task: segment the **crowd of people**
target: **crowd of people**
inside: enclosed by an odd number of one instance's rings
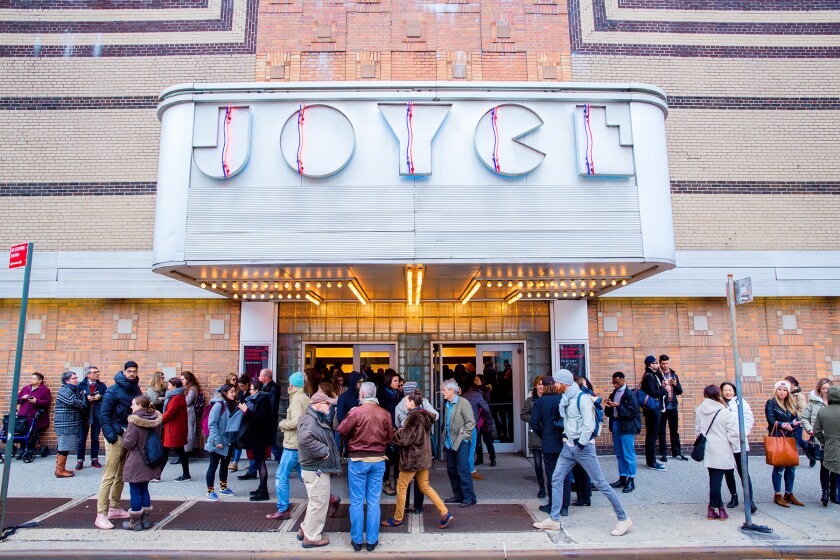
[[[308,496],[306,513],[297,536],[305,549],[330,544],[324,530],[327,517],[335,515],[342,500],[331,492],[332,479],[346,466],[350,501],[351,540],[354,550],[377,548],[380,526],[403,526],[412,484],[414,512],[420,513],[427,497],[439,512],[439,529],[446,529],[455,519],[452,508],[470,508],[478,502],[473,481],[483,479],[474,466],[483,462],[483,447],[487,447],[491,467],[497,465],[493,437],[499,435],[504,414],[493,408],[493,390],[505,377],[487,369],[479,374],[471,362],[448,371],[441,388],[442,410],[435,410],[416,381],[405,381],[396,371],[364,369],[346,376],[339,365],[290,374],[285,414],[281,414],[282,395],[270,369],[261,370],[257,379],[229,374],[204,407],[204,395],[198,379],[189,370],[169,379],[155,371],[145,392],[141,388],[137,363],[129,360],[106,387],[96,366],[86,366],[83,381],[71,370],[63,374],[54,407],[54,425],[57,436],[55,477],[66,478],[75,475],[67,466],[68,455],[76,449],[76,471],[84,468],[89,437],[91,467],[102,469],[95,527],[110,530],[119,519],[126,530],[141,530],[150,527],[150,483],[159,482],[171,453],[182,471],[176,482],[191,481],[190,456],[201,428],[210,461],[205,474],[208,501],[236,495],[228,485],[228,474],[238,470],[243,451],[251,462],[239,479],[259,481],[249,497],[253,501],[269,501],[267,460],[273,456],[279,462],[275,477],[276,508],[266,519],[291,519],[290,477],[300,478]],[[612,374],[613,390],[606,399],[597,396],[588,379],[564,369],[537,378],[519,416],[529,427],[528,446],[533,453],[538,497],[548,499],[539,509],[549,516],[534,527],[558,531],[571,506],[590,506],[593,488],[608,499],[618,520],[610,534],[621,537],[632,525],[616,491],[628,494],[636,489],[635,436],[644,430],[645,467],[655,472],[665,471],[668,458],[687,461],[678,435],[679,399],[684,390],[666,355],[646,357],[644,374],[636,388],[628,386],[623,371]],[[840,388],[824,377],[807,396],[793,376],[777,382],[765,406],[768,436],[787,438],[803,449],[812,466],[820,462],[821,504],[840,503]],[[743,479],[738,414],[743,409],[745,435],[749,435],[756,421],[749,403],[738,395],[734,383],[706,386],[694,416],[695,448],[703,440],[702,462],[709,474],[708,519],[728,519],[727,510],[739,505],[735,471]],[[52,404],[52,395],[39,372],[18,394],[19,414],[30,421]],[[796,466],[780,465],[773,468],[771,481],[779,507],[805,506],[794,494]],[[443,500],[428,481],[433,462],[432,431],[437,424],[452,495]],[[611,433],[620,477],[610,485],[602,473],[594,444],[604,423]],[[397,496],[394,514],[380,520],[382,494]],[[125,481],[129,484],[131,507],[127,512],[119,504]],[[105,464],[99,463],[99,432],[105,438]],[[47,429],[50,416],[40,414],[37,429]],[[725,507],[721,493],[724,479],[731,496]],[[749,508],[756,509],[749,480]]]

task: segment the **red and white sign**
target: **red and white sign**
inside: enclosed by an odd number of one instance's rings
[[[14,245],[10,247],[9,269],[25,267],[27,263],[28,253],[28,243]]]

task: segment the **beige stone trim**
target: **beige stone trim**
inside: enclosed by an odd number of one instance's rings
[[[7,111],[0,123],[0,150],[4,155],[3,182],[110,181],[152,182],[157,178],[160,125],[153,109],[121,110],[24,111]]]
[[[605,0],[606,13],[609,19],[633,21],[663,21],[686,22],[740,22],[763,23],[788,23],[795,24],[836,22],[840,21],[840,12],[828,10],[810,11],[765,11],[707,10],[675,10],[619,8],[619,0]]]
[[[97,44],[108,45],[184,44],[199,43],[239,43],[244,42],[247,5],[247,0],[234,0],[232,27],[230,31],[216,32],[198,32],[182,33],[166,32],[144,33],[108,33],[46,34],[38,36],[41,45],[48,46],[85,45],[93,45]],[[3,34],[0,40],[4,45],[21,45],[28,46],[34,44],[35,36],[27,33]]]
[[[571,59],[573,81],[592,82],[640,82],[654,84],[664,89],[668,95],[757,96],[765,97],[804,96],[835,96],[840,89],[840,66],[835,59],[774,59],[622,56],[584,55],[574,55]]]
[[[221,13],[221,0],[208,0],[208,6],[204,8],[189,9],[131,10],[127,9],[99,10],[49,9],[0,9],[0,21],[76,22],[140,21],[195,20],[218,19]]]
[[[710,195],[672,194],[672,201],[676,246],[677,250],[809,250],[837,251],[837,224],[840,224],[840,197],[831,195]]]
[[[34,241],[40,251],[144,251],[152,249],[155,202],[155,195],[134,196],[0,197],[0,210],[5,218],[0,222],[0,242],[5,246],[23,239]]]
[[[716,46],[762,46],[785,47],[835,47],[840,45],[840,35],[750,35],[744,34],[738,35],[670,33],[595,32],[593,0],[580,0],[580,13],[582,38],[585,43],[620,44]]]

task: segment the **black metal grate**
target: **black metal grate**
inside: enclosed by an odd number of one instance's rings
[[[46,518],[42,523],[41,527],[46,528],[79,529],[95,529],[94,523],[97,512],[97,499],[89,499],[69,509]],[[159,501],[152,499],[153,510],[151,517],[152,524],[156,524],[184,502],[178,501]],[[126,510],[131,509],[128,501],[123,501],[121,505]],[[122,520],[111,520],[116,527],[121,527]]]
[[[43,515],[70,502],[71,498],[24,498],[16,497],[7,499],[5,517],[5,527],[11,527],[20,525]]]
[[[265,515],[277,510],[273,502],[227,501],[212,502],[208,501],[198,501],[181,513],[165,526],[162,530],[224,531],[249,532],[264,532],[277,531],[285,520],[265,520]],[[295,507],[293,502],[290,507]]]
[[[534,519],[524,506],[517,504],[479,504],[466,508],[461,508],[455,505],[449,509],[454,518],[446,529],[438,529],[440,517],[435,508],[425,507],[423,517],[423,528],[425,532],[484,533],[490,530],[497,532],[518,532],[533,531]]]
[[[335,516],[331,518],[327,518],[324,529],[324,533],[349,533],[350,529],[349,504],[341,503]],[[404,518],[405,524],[399,528],[384,527],[380,527],[380,532],[391,533],[408,533],[409,511]],[[394,504],[380,504],[381,521],[394,516]],[[304,509],[289,531],[297,532],[305,516],[305,509]]]

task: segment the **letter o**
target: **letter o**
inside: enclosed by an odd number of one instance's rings
[[[355,133],[351,122],[344,113],[328,105],[314,104],[316,105],[303,105],[286,120],[280,135],[280,148],[286,163],[301,176],[311,178],[324,178],[338,173],[350,162],[355,148]]]

